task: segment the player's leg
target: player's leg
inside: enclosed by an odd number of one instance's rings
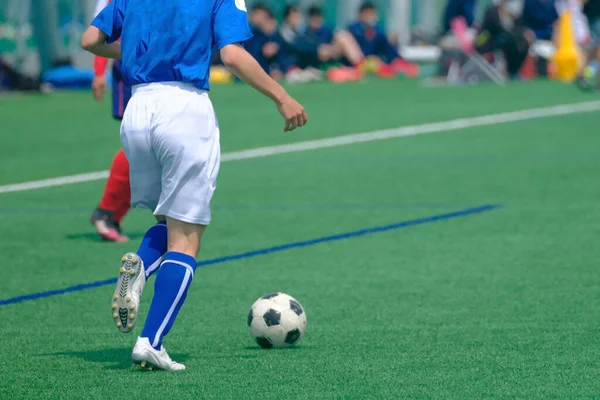
[[[163,99],[160,109],[161,114],[155,118],[157,125],[154,130],[153,142],[162,167],[162,193],[155,215],[167,215],[168,235],[168,251],[165,255],[156,278],[154,295],[142,334],[137,342],[132,355],[133,360],[141,364],[148,363],[163,369],[174,370],[184,369],[183,365],[172,362],[162,347],[163,337],[168,334],[175,321],[184,302],[196,268],[196,256],[200,248],[201,237],[210,221],[210,202],[215,189],[216,178],[218,174],[220,153],[219,144],[219,133],[211,103],[207,95],[192,91],[186,94],[178,93],[178,98],[167,104],[168,93],[161,95]]]
[[[359,45],[353,35],[346,30],[341,30],[336,33],[332,44],[334,49],[334,57],[338,59],[343,57],[347,59],[354,67],[358,67],[366,59]]]
[[[134,360],[141,363],[145,362],[163,369],[176,370],[184,369],[183,365],[171,361],[166,354],[162,345],[163,338],[169,333],[184,303],[196,269],[196,256],[200,247],[200,241],[207,226],[186,223],[171,218],[167,218],[169,234],[169,249],[162,262],[155,283],[154,295],[142,333],[136,345],[132,356]]]
[[[98,207],[92,215],[91,220],[100,236],[106,240],[118,242],[124,242],[129,239],[121,233],[121,221],[128,211],[130,206],[129,164],[123,151],[119,150],[112,162],[102,198]]]
[[[92,216],[92,222],[95,226],[98,234],[106,240],[120,242],[128,241],[128,238],[121,233],[121,222],[129,210],[131,201],[129,175],[129,163],[124,153],[121,149],[115,157],[111,165],[108,179],[105,188],[102,199],[99,206]],[[125,85],[121,70],[121,65],[120,61],[115,61],[112,71],[113,75],[112,88],[112,114],[114,119],[121,121],[128,103],[131,97],[131,88]]]
[[[121,139],[125,153],[130,162],[131,203],[135,207],[145,208],[154,210],[159,202],[161,187],[161,170],[150,144],[150,121],[153,113],[154,101],[148,101],[148,97],[142,94],[132,99],[125,114],[121,130]],[[160,262],[167,249],[167,228],[163,218],[161,223],[159,217],[159,223],[149,229],[143,239],[137,253],[128,253],[122,259],[116,287],[112,300],[112,314],[116,326],[123,332],[130,332],[135,326],[138,314],[140,299],[148,276],[157,269]]]

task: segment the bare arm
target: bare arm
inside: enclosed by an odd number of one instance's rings
[[[308,119],[307,115],[303,107],[296,101],[274,80],[263,70],[255,59],[241,46],[237,44],[231,44],[223,47],[220,51],[221,58],[224,64],[237,76],[245,82],[275,102],[279,111],[285,120],[285,124],[284,131],[287,132],[303,126],[307,123]]]
[[[101,57],[116,59],[121,59],[121,46],[119,42],[107,44],[106,41],[108,39],[107,35],[94,26],[90,26],[84,33],[81,40],[81,45],[83,49]]]

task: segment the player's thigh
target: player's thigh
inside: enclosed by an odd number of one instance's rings
[[[170,101],[171,107],[161,107],[160,115],[154,132],[153,143],[162,171],[162,191],[156,212],[180,221],[198,225],[208,225],[211,219],[210,203],[215,190],[220,161],[219,131],[213,108],[208,96],[194,93]]]
[[[130,167],[131,205],[135,207],[147,208],[154,211],[159,201],[161,189],[161,171],[160,166],[154,154],[151,144],[151,120],[154,104],[150,96],[141,95],[132,97],[123,118],[121,129],[121,142]]]

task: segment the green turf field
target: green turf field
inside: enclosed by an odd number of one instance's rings
[[[23,302],[9,299],[114,278],[121,254],[134,249],[152,220],[145,212],[131,212],[124,225],[134,240],[129,245],[99,242],[87,220],[104,187],[101,181],[0,194],[0,252],[0,399],[72,399],[159,398],[167,399],[426,398],[480,399],[489,398],[600,398],[600,277],[598,273],[600,222],[600,159],[599,112],[594,111],[460,129],[223,163],[214,208],[213,223],[206,236],[200,261],[403,222],[393,229],[216,264],[198,269],[184,308],[165,344],[174,359],[187,365],[185,373],[143,372],[131,366],[130,352],[141,325],[130,335],[121,335],[113,325],[109,307],[112,284]],[[596,101],[598,96],[582,94],[570,86],[544,82],[516,84],[505,88],[489,86],[424,89],[411,82],[375,81],[353,85],[310,84],[289,89],[305,104],[311,119],[307,128],[284,136],[281,122],[270,103],[241,86],[216,88],[212,95],[220,120],[224,152],[557,105]],[[11,96],[0,98],[0,186],[106,169],[118,146],[118,125],[109,118],[108,104],[95,104],[88,93],[59,93],[46,96]],[[245,328],[248,309],[255,299],[271,291],[284,291],[299,299],[308,313],[308,328],[304,343],[292,350],[258,350]],[[449,217],[451,213],[485,205],[500,206],[484,212]],[[145,313],[153,291],[150,283],[141,306]]]

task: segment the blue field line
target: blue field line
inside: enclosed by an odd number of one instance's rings
[[[201,261],[196,265],[199,267],[213,265],[270,254],[283,251],[353,238],[431,223],[478,214],[498,209],[502,205],[484,205],[451,212],[415,219],[382,226],[373,227],[350,232],[332,235],[303,241],[299,241],[267,248]],[[104,280],[76,285],[65,288],[35,293],[2,300],[0,300],[0,306],[4,306],[12,304],[74,292],[95,288],[116,283],[116,277]]]

